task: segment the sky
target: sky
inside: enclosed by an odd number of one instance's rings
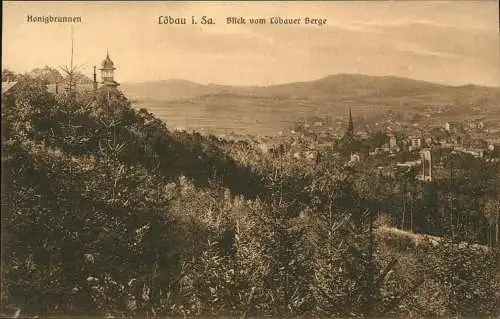
[[[71,53],[71,24],[74,29],[75,60],[83,72],[90,76],[94,65],[100,66],[108,51],[117,68],[115,78],[119,82],[137,82],[172,79],[184,79],[204,84],[211,83],[234,85],[265,85],[314,80],[331,74],[348,73],[375,75],[393,75],[452,85],[474,84],[500,87],[499,1],[479,1],[398,1],[272,2],[105,2],[3,2],[2,67],[18,72],[24,72],[46,65],[57,67],[69,64]],[[268,18],[276,16],[283,18],[315,18],[328,19],[325,25],[245,25],[226,24],[226,17]],[[40,16],[82,16],[82,23],[27,23],[27,15]],[[189,22],[185,25],[158,24],[158,16],[186,17]],[[213,17],[214,25],[190,24],[191,15],[199,19],[203,16]]]

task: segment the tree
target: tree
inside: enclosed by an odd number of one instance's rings
[[[15,73],[9,69],[3,69],[2,72],[2,82],[10,82],[15,81],[17,80],[17,76],[16,73]]]
[[[498,257],[494,251],[473,246],[463,242],[459,243],[449,238],[445,238],[436,245],[430,245],[419,255],[420,263],[423,267],[421,272],[427,280],[435,281],[441,289],[435,295],[441,295],[444,301],[441,313],[429,313],[423,315],[427,316],[497,317],[499,313],[498,300],[499,283],[496,277],[497,261]]]
[[[56,69],[48,66],[44,66],[43,68],[35,68],[27,74],[33,78],[41,80],[44,84],[51,84],[60,83],[63,81],[63,77],[60,72]]]

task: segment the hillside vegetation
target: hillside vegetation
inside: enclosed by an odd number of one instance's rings
[[[152,316],[325,316],[349,317],[400,316],[495,316],[499,314],[498,304],[497,255],[493,248],[484,250],[467,243],[460,244],[443,230],[444,239],[436,245],[423,241],[417,246],[378,235],[375,229],[382,216],[381,208],[391,209],[391,196],[381,181],[345,166],[337,159],[312,165],[262,152],[254,142],[229,141],[196,133],[173,132],[159,119],[144,109],[136,110],[125,97],[108,93],[51,95],[42,83],[25,77],[3,102],[2,203],[2,314],[20,307],[23,314],[35,315]],[[417,209],[432,211],[433,197],[424,189]],[[423,214],[420,224],[426,226],[435,221]]]

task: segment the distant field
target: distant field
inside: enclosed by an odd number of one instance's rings
[[[147,109],[164,121],[172,128],[184,128],[188,130],[199,129],[209,130],[215,133],[224,133],[232,131],[239,134],[275,135],[280,131],[292,128],[297,121],[305,121],[307,117],[316,117],[345,118],[347,114],[347,107],[340,107],[297,101],[269,101],[263,100],[250,102],[244,98],[235,98],[220,100],[212,98],[207,98],[195,101],[137,101],[134,106]],[[353,113],[357,116],[369,115],[373,113],[373,108],[377,107],[377,112],[389,111],[392,107],[380,105],[374,106],[357,105],[351,102]]]

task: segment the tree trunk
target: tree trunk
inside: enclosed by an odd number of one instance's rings
[[[497,204],[496,219],[496,232],[495,241],[495,245],[498,246],[499,238],[499,217],[500,203],[498,206]]]
[[[412,233],[413,231],[413,204],[412,197],[410,197],[410,229]]]
[[[373,316],[373,309],[374,287],[374,226],[373,215],[370,211],[369,218],[369,248],[368,255],[369,261],[368,259],[367,280],[367,284],[365,292],[365,304],[363,308],[363,313],[365,317],[369,317]]]
[[[405,217],[406,205],[405,196],[405,192],[403,192],[403,211],[402,218],[401,229],[405,229]]]

